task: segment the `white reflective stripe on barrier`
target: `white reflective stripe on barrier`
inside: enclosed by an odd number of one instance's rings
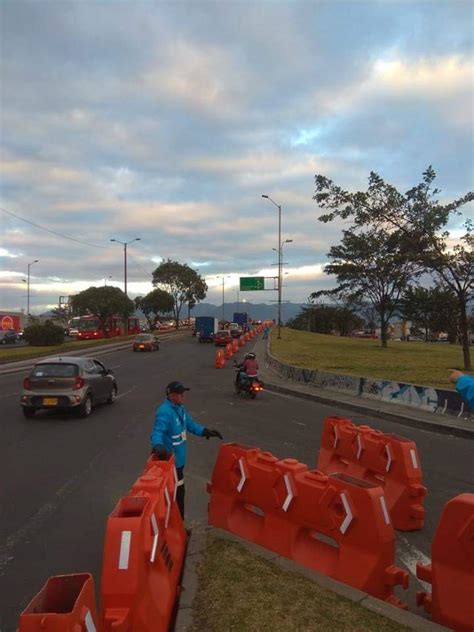
[[[128,568],[130,551],[132,531],[122,531],[120,549],[118,568],[120,570],[127,570]]]
[[[158,542],[159,534],[159,530],[155,515],[156,514],[152,514],[151,517],[151,524],[153,531],[154,535],[152,549],[150,558],[150,562],[154,563],[155,559],[156,551]]]
[[[287,511],[292,500],[293,500],[294,496],[293,490],[292,490],[290,478],[288,474],[285,474],[284,477],[285,484],[287,492],[287,496],[282,506],[283,511]]]
[[[363,449],[362,444],[361,438],[359,434],[357,436],[358,451],[357,454],[357,459],[359,460]]]
[[[183,486],[184,484],[184,479],[182,479],[178,481],[176,485],[177,487],[179,486]]]
[[[96,632],[96,628],[91,614],[89,610],[87,610],[84,623],[85,623],[86,631],[89,632]]]
[[[336,448],[338,441],[339,437],[338,434],[337,426],[333,425],[333,429],[334,431],[335,437],[333,445],[333,448]]]
[[[182,479],[180,483],[180,481],[178,481],[178,477],[176,467],[174,467],[173,470],[175,485],[173,497],[173,502],[177,501],[176,500],[177,490],[178,485],[180,484],[184,484],[184,479]]]
[[[392,457],[390,449],[390,447],[387,443],[385,446],[385,450],[387,455],[387,459],[386,472],[389,472],[392,462]]]
[[[241,478],[237,486],[237,491],[240,493],[246,480],[246,476],[243,462],[243,458],[239,459],[239,466],[241,473]]]
[[[353,519],[353,515],[348,501],[345,493],[341,493],[340,495],[346,514],[346,516],[340,527],[341,534],[345,534]]]
[[[416,469],[418,469],[418,464],[415,450],[411,448],[410,452],[413,466]]]
[[[171,501],[168,489],[169,488],[165,487],[164,492],[167,505],[167,511],[165,523],[165,528],[169,527],[168,526],[170,514],[171,506]]]
[[[386,525],[390,524],[390,517],[387,509],[385,500],[384,496],[380,496],[380,502],[382,509],[385,521]]]

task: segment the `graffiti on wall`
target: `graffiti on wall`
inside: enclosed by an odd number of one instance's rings
[[[266,361],[269,366],[284,378],[313,385],[322,388],[335,391],[341,391],[371,399],[376,399],[442,414],[448,413],[453,415],[460,416],[469,412],[461,398],[455,391],[451,391],[403,383],[394,381],[382,380],[324,372],[316,369],[305,369],[281,363],[269,353],[267,348]]]

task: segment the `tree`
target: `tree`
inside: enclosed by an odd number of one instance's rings
[[[397,232],[408,257],[426,270],[432,271],[436,279],[452,290],[456,296],[459,304],[459,322],[465,369],[469,370],[471,366],[469,347],[467,305],[474,292],[474,264],[472,222],[466,221],[464,225],[466,232],[454,249],[448,246],[449,231],[442,231],[452,217],[461,215],[459,208],[474,200],[474,192],[469,193],[442,206],[436,198],[441,192],[432,186],[436,175],[431,165],[423,174],[422,181],[403,195],[395,187],[385,182],[376,172],[370,172],[368,191],[351,193],[334,184],[331,180],[321,175],[315,175],[316,189],[314,197],[320,207],[328,211],[318,218],[325,223],[338,217],[345,219],[352,219],[354,227],[369,227]]]
[[[397,309],[399,299],[409,282],[417,274],[417,266],[407,259],[399,240],[399,235],[396,231],[391,233],[381,228],[367,231],[344,230],[340,245],[331,247],[327,257],[333,261],[324,268],[325,274],[335,275],[339,286],[333,290],[316,292],[311,295],[314,299],[323,295],[347,299],[358,302],[369,302],[376,311],[380,320],[381,332],[381,343],[383,348],[387,348],[388,330],[388,322]]]
[[[109,317],[117,315],[123,315],[125,319],[134,312],[134,304],[132,300],[128,298],[122,290],[118,288],[110,286],[102,287],[91,287],[71,297],[70,301],[72,309],[74,315],[85,315],[89,314],[94,315],[99,319],[99,326],[107,334],[108,329],[107,324]]]
[[[58,321],[66,326],[71,316],[71,311],[69,305],[62,305],[52,309],[51,312],[54,320]]]
[[[157,288],[143,297],[137,297],[135,300],[135,306],[143,312],[147,320],[148,326],[151,331],[155,329],[159,320],[159,315],[169,313],[173,310],[174,300],[172,296],[167,292],[161,289]]]
[[[425,341],[427,341],[431,326],[433,311],[432,290],[426,288],[414,286],[409,286],[405,291],[400,301],[399,314],[406,320],[410,320],[413,326],[423,329]]]
[[[186,302],[194,304],[204,299],[208,288],[203,278],[194,270],[187,265],[168,259],[160,264],[153,272],[153,277],[152,281],[154,286],[159,286],[170,294],[173,299],[173,313],[176,323],[176,327],[179,328],[179,317],[182,306]]]

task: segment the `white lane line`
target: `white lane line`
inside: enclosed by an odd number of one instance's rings
[[[117,395],[116,400],[117,400],[126,395],[137,389],[137,386],[133,386],[132,388]]]
[[[4,394],[0,396],[0,400],[5,399],[9,397],[17,396],[18,397],[20,396],[20,392],[12,392],[14,393],[10,393]]]
[[[299,422],[295,420],[292,420],[292,423],[296,424],[303,427],[306,427],[306,424]]]
[[[418,579],[416,576],[416,564],[418,562],[424,565],[428,564],[432,561],[423,552],[409,542],[407,538],[399,533],[397,533],[398,547],[397,554],[399,559],[406,567],[420,585],[427,591],[431,591],[431,585]]]
[[[264,393],[269,395],[273,395],[289,399],[294,399],[295,397],[294,395],[290,395],[281,393],[275,391],[265,390]]]

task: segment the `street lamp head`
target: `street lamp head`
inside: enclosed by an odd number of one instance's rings
[[[33,263],[39,262],[39,260],[34,260]]]
[[[111,238],[110,241],[112,242],[116,242],[117,240],[113,238]]]
[[[142,238],[139,237],[135,238],[135,241],[140,241],[141,239]]]
[[[277,250],[278,249],[272,248],[272,250],[276,252]]]
[[[265,194],[261,194],[263,195],[260,197],[268,199],[269,196]]]
[[[293,241],[292,239],[288,239],[283,243],[292,243]]]

